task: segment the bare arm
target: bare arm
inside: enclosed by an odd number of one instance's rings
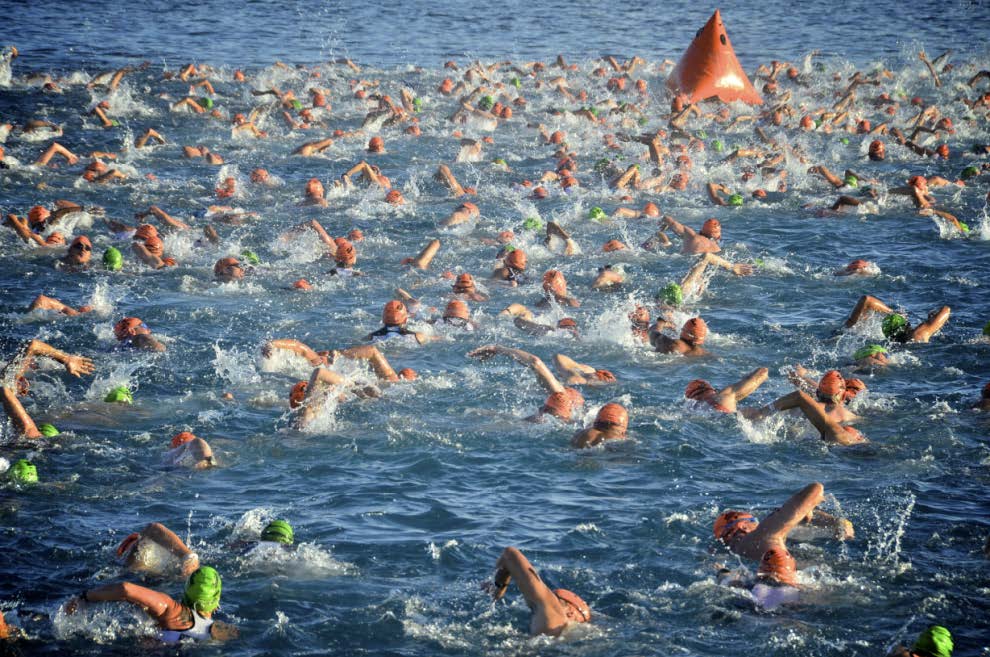
[[[439,250],[441,245],[441,241],[434,239],[413,259],[408,264],[416,268],[424,270],[427,269]]]
[[[847,328],[852,327],[860,321],[871,311],[887,314],[894,313],[892,309],[875,297],[869,295],[865,295],[860,298],[849,317],[844,324]]]
[[[807,517],[824,498],[824,488],[822,484],[816,482],[808,485],[793,495],[779,508],[762,521],[752,533],[772,542],[785,541],[790,531]]]
[[[40,438],[42,435],[36,426],[33,420],[23,407],[14,390],[10,387],[4,386],[0,392],[3,408],[13,424],[16,431],[27,438]]]
[[[165,266],[165,263],[162,258],[150,252],[145,245],[139,242],[134,242],[132,245],[132,250],[142,262],[154,268],[159,269]]]
[[[912,334],[912,339],[917,342],[928,342],[930,338],[942,328],[947,321],[951,311],[949,306],[943,306],[931,314],[925,321],[915,328]]]
[[[669,216],[664,216],[661,220],[661,225],[665,227],[669,227],[675,234],[682,238],[695,236],[696,232],[692,229],[678,222]]]
[[[560,602],[552,591],[544,584],[527,558],[515,547],[507,547],[497,561],[496,581],[514,579],[520,591],[533,613],[531,624],[531,632],[541,634],[558,634],[569,621]]]
[[[815,401],[808,393],[798,390],[775,401],[772,405],[775,410],[786,410],[792,408],[799,408],[806,417],[819,432],[822,440],[844,445],[855,444],[864,441],[857,432],[848,430],[847,428],[830,418],[822,405]]]
[[[341,351],[340,354],[346,358],[355,359],[367,360],[378,378],[385,381],[395,382],[399,380],[398,376],[382,353],[374,345],[362,345]]]
[[[14,230],[23,241],[28,242],[34,241],[40,246],[44,247],[48,246],[43,238],[39,235],[32,232],[28,226],[26,221],[12,214],[8,214],[5,222]]]
[[[164,547],[172,554],[181,559],[185,559],[191,555],[195,557],[195,553],[186,546],[179,536],[160,523],[155,522],[148,525],[139,533],[143,536]],[[195,571],[195,566],[191,568]]]
[[[153,215],[164,224],[172,228],[179,230],[185,230],[190,229],[190,226],[184,222],[173,217],[166,213],[157,206],[153,205],[149,207],[148,213]]]
[[[487,345],[474,350],[468,353],[469,357],[484,359],[497,355],[506,355],[530,368],[536,376],[539,383],[551,393],[564,391],[565,387],[561,384],[541,359],[530,353],[519,349],[509,348],[498,345]]]
[[[91,360],[84,357],[70,354],[63,352],[40,340],[32,339],[28,344],[24,352],[25,359],[35,356],[41,356],[50,358],[58,362],[63,365],[68,373],[74,376],[78,377],[84,374],[92,374],[95,369]]]
[[[730,395],[734,397],[737,402],[741,401],[757,390],[768,378],[768,368],[758,368],[735,383],[722,389],[718,395]]]
[[[108,585],[94,589],[86,590],[85,595],[86,601],[93,602],[125,601],[143,607],[152,618],[159,620],[168,615],[170,610],[178,606],[177,602],[166,594],[129,582],[122,582]]]
[[[317,366],[324,363],[323,358],[314,350],[300,341],[293,339],[275,339],[266,343],[262,349],[262,352],[265,357],[270,357],[273,349],[286,350],[296,354],[306,359],[312,365]]]

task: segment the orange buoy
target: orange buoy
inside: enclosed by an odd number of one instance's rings
[[[697,34],[667,80],[666,85],[675,93],[684,93],[692,103],[714,97],[726,102],[740,100],[749,104],[762,104],[762,99],[739,64],[721,19],[720,13],[717,9],[706,24]]]

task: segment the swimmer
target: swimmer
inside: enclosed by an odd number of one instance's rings
[[[738,403],[753,393],[766,381],[768,374],[768,368],[758,368],[735,383],[718,390],[705,380],[696,379],[688,383],[683,396],[697,402],[706,404],[716,411],[722,413],[732,413],[739,412],[745,417],[752,414],[755,409],[738,409]]]
[[[334,142],[330,137],[325,139],[307,142],[296,148],[292,153],[292,155],[298,155],[304,157],[310,157],[323,152],[332,146]]]
[[[932,625],[922,632],[910,648],[900,645],[896,647],[889,653],[887,657],[951,657],[954,647],[954,643],[950,631],[942,626]]]
[[[737,277],[752,275],[754,271],[753,266],[745,263],[733,263],[713,253],[707,252],[700,257],[683,278],[678,286],[680,290],[681,299],[685,295],[701,295],[706,289],[709,281],[704,275],[710,264],[730,272]]]
[[[77,309],[67,305],[55,298],[39,294],[28,307],[28,312],[32,312],[38,310],[45,310],[57,312],[69,316],[75,316],[90,312],[94,309],[89,305],[85,305],[81,306]]]
[[[843,268],[833,271],[833,276],[872,276],[877,270],[875,263],[862,259],[854,259]]]
[[[981,396],[978,402],[973,407],[974,410],[981,411],[990,411],[990,382],[984,386],[981,392]]]
[[[493,581],[485,587],[495,601],[503,597],[510,582],[514,579],[532,614],[530,621],[530,635],[541,635],[560,636],[573,623],[585,623],[591,621],[591,611],[588,605],[574,593],[565,589],[552,589],[542,580],[526,557],[515,547],[507,547],[499,557]]]
[[[828,442],[845,446],[869,442],[867,438],[855,428],[846,425],[832,418],[827,411],[825,404],[818,402],[801,389],[775,400],[764,411],[769,412],[787,410],[794,408],[798,408],[819,432],[821,440]]]
[[[888,339],[901,343],[912,342],[927,343],[933,335],[937,334],[948,320],[951,310],[949,306],[943,306],[932,311],[925,321],[912,329],[906,318],[892,309],[875,297],[868,295],[863,295],[859,300],[845,323],[845,328],[851,328],[866,317],[872,312],[876,312],[886,315],[882,324],[882,331]]]
[[[87,236],[83,235],[74,238],[70,244],[67,254],[61,258],[56,263],[56,268],[69,272],[79,272],[89,269],[92,252],[92,244]]]
[[[480,217],[480,211],[474,203],[465,201],[458,206],[451,214],[444,219],[439,224],[441,228],[447,228],[465,223],[472,219]]]
[[[555,326],[534,321],[534,314],[522,304],[512,303],[499,314],[513,317],[513,322],[516,327],[533,336],[539,336],[557,333],[566,335],[578,339],[579,335],[577,324],[573,318],[566,317],[559,320]]]
[[[527,276],[525,272],[527,264],[527,258],[525,252],[521,249],[515,248],[507,254],[503,260],[502,265],[494,270],[491,279],[502,281],[513,287],[527,281]]]
[[[788,378],[798,389],[815,393],[819,403],[823,404],[828,417],[836,422],[844,424],[850,424],[861,418],[846,408],[845,402],[855,396],[861,390],[851,391],[847,390],[847,381],[838,370],[829,370],[817,382],[801,364],[795,364]]]
[[[219,606],[222,584],[219,574],[212,567],[202,566],[188,578],[182,600],[178,602],[166,594],[129,582],[121,582],[83,591],[80,596],[69,601],[64,608],[66,614],[72,615],[83,605],[91,603],[123,601],[141,607],[160,627],[159,640],[169,644],[179,643],[184,639],[199,641],[232,639],[238,637],[237,627],[213,620],[213,614]]]
[[[854,372],[871,372],[875,369],[886,367],[889,361],[887,354],[887,349],[879,345],[872,344],[863,347],[855,351],[852,357],[854,362],[853,369]]]
[[[800,601],[801,588],[798,583],[796,562],[786,547],[776,546],[766,551],[760,561],[755,582],[749,583],[738,573],[722,567],[717,576],[719,585],[749,589],[754,601],[761,609],[772,610],[783,605],[796,604]]]
[[[128,570],[137,573],[145,573],[155,576],[165,576],[171,574],[179,574],[184,578],[189,576],[199,568],[199,557],[194,551],[190,550],[176,534],[160,523],[152,522],[139,532],[129,534],[119,545],[116,550],[116,555]]]
[[[613,269],[612,265],[604,265],[598,269],[597,275],[590,287],[595,290],[613,291],[617,289],[626,279],[624,274],[621,270]]]
[[[15,357],[0,370],[0,378],[5,383],[0,391],[4,412],[10,419],[16,432],[28,439],[42,438],[43,433],[22,405],[19,397],[27,395],[30,387],[26,376],[29,370],[33,368],[35,357],[43,357],[51,359],[63,365],[67,373],[78,378],[85,375],[90,375],[96,370],[90,358],[63,352],[40,340],[34,339],[24,345]]]
[[[116,323],[113,328],[114,333],[119,345],[125,347],[149,351],[162,352],[166,350],[165,345],[151,335],[150,329],[141,319],[134,317],[125,317]]]
[[[452,290],[455,295],[462,296],[474,302],[481,302],[488,301],[489,297],[477,291],[474,279],[470,273],[460,273],[457,277],[453,286]]]
[[[29,212],[27,218],[20,217],[11,213],[7,214],[4,224],[9,225],[25,243],[33,242],[43,248],[55,248],[65,245],[65,239],[59,232],[52,232],[46,237],[40,233],[51,222],[47,221],[51,214],[47,209],[40,206],[33,206]]]
[[[760,560],[767,551],[776,548],[786,549],[786,540],[789,533],[797,526],[802,524],[831,529],[838,540],[853,539],[853,525],[847,520],[838,518],[815,508],[824,500],[824,486],[816,482],[807,486],[793,495],[781,506],[760,522],[751,513],[738,511],[726,511],[719,515],[714,524],[714,537],[728,547],[733,552],[748,559]]]
[[[707,324],[700,316],[687,320],[681,329],[679,338],[673,339],[661,333],[668,323],[662,319],[657,321],[649,330],[649,342],[659,353],[676,354],[693,357],[704,356],[710,353],[702,347],[708,332]]]
[[[544,294],[543,298],[535,305],[540,308],[545,308],[555,304],[568,307],[580,307],[580,302],[574,297],[568,295],[566,277],[558,270],[548,270],[543,276],[542,287]]]
[[[439,339],[437,336],[432,336],[425,333],[413,331],[405,327],[410,317],[408,311],[403,303],[397,300],[393,300],[386,303],[383,309],[382,319],[383,327],[365,336],[363,340],[367,342],[374,342],[395,339],[413,340],[420,345]]]
[[[229,283],[238,281],[243,279],[245,275],[245,270],[238,259],[233,257],[226,257],[218,260],[215,264],[213,269],[215,279],[222,283]]]
[[[442,322],[446,325],[468,331],[474,331],[478,329],[479,325],[476,321],[472,320],[470,315],[470,311],[466,303],[458,299],[453,299],[447,305],[442,316]]]
[[[578,362],[563,354],[558,353],[553,356],[554,366],[564,379],[567,385],[604,385],[618,382],[615,375],[608,370],[595,368],[589,365]]]
[[[321,182],[316,178],[312,178],[307,182],[304,199],[297,204],[299,207],[307,206],[328,207],[329,204],[325,197],[325,191]]]
[[[584,404],[584,400],[580,393],[572,388],[565,387],[556,377],[539,357],[520,349],[509,348],[498,345],[487,345],[468,352],[468,357],[475,358],[484,361],[496,355],[505,355],[530,368],[536,377],[538,383],[550,393],[540,411],[526,418],[530,422],[541,422],[544,415],[550,415],[564,422],[572,422],[574,410]]]
[[[201,470],[215,467],[217,463],[210,445],[204,440],[187,431],[182,431],[171,438],[169,449],[163,457],[163,464],[174,467],[187,467],[197,470]]]
[[[562,228],[558,223],[551,221],[547,223],[546,232],[544,243],[548,250],[567,256],[576,254],[579,250],[575,241],[571,238],[569,233]]]
[[[402,265],[408,265],[413,268],[422,270],[426,270],[439,251],[441,244],[440,240],[434,239],[427,244],[415,258],[404,258],[401,262]]]
[[[661,219],[661,230],[668,227],[678,236],[682,239],[682,254],[717,253],[722,251],[718,243],[721,237],[721,226],[717,219],[709,219],[705,221],[700,231],[696,232],[692,229],[679,223],[671,217],[666,216]]]
[[[587,448],[596,446],[603,443],[607,440],[614,440],[625,439],[629,420],[628,413],[624,407],[616,403],[606,403],[598,412],[592,426],[581,430],[574,435],[571,440],[571,447],[578,448]]]

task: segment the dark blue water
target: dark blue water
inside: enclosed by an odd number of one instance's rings
[[[116,150],[129,182],[100,187],[78,181],[82,165],[0,171],[3,213],[67,197],[124,222],[153,202],[194,226],[164,239],[180,266],[155,272],[128,258],[123,272],[70,275],[53,269],[53,255],[24,247],[7,229],[0,234],[0,332],[5,360],[31,336],[94,358],[97,374],[77,382],[46,366],[34,375],[28,411],[64,431],[60,437],[26,448],[4,427],[2,457],[34,459],[44,483],[26,490],[0,487],[0,609],[33,637],[21,647],[30,654],[169,652],[142,644],[140,615],[112,606],[46,621],[77,590],[124,578],[111,556],[120,539],[153,520],[169,525],[224,576],[223,615],[242,629],[239,641],[194,648],[202,654],[581,655],[683,654],[876,655],[936,622],[954,631],[958,655],[985,655],[989,641],[986,564],[989,419],[968,409],[990,377],[986,285],[990,271],[986,174],[966,186],[935,189],[937,200],[972,228],[969,238],[936,224],[887,191],[917,173],[955,179],[963,167],[987,161],[965,151],[990,139],[986,118],[954,100],[977,95],[964,84],[975,71],[988,68],[986,4],[721,7],[729,33],[747,71],[776,58],[796,63],[809,86],[789,88],[809,109],[833,104],[853,68],[883,63],[894,73],[882,90],[935,103],[956,123],[949,161],[922,159],[887,140],[889,159],[879,166],[866,160],[868,137],[768,128],[770,135],[808,154],[785,162],[790,191],[774,203],[732,209],[711,207],[701,182],[712,178],[747,193],[770,182],[741,181],[742,166],[725,164],[710,144],[756,145],[750,123],[731,129],[702,119],[709,149],[692,153],[696,180],[684,194],[636,194],[631,207],[650,201],[695,228],[712,215],[722,220],[727,258],[763,264],[752,278],[719,274],[678,319],[700,313],[709,322],[712,357],[691,361],[656,355],[628,337],[626,314],[692,265],[690,256],[636,250],[606,257],[599,246],[614,237],[636,246],[657,230],[654,219],[590,223],[589,207],[615,208],[622,202],[592,170],[606,134],[662,128],[669,101],[658,62],[677,58],[712,9],[687,3],[621,8],[600,4],[448,4],[378,7],[321,3],[147,4],[33,3],[5,5],[6,41],[20,48],[10,87],[0,89],[0,122],[43,117],[64,127],[59,141],[74,151]],[[419,381],[385,388],[383,399],[342,402],[306,433],[293,429],[286,399],[290,387],[310,371],[303,362],[261,362],[260,347],[271,337],[295,337],[318,349],[350,347],[379,325],[380,309],[398,285],[441,309],[450,296],[444,271],[470,271],[482,282],[494,265],[495,250],[480,239],[516,230],[537,280],[513,290],[488,284],[493,301],[470,305],[482,328],[472,335],[437,329],[443,340],[423,348],[387,346],[392,365],[417,369]],[[564,101],[523,82],[529,105],[493,133],[482,162],[451,165],[460,182],[477,187],[482,218],[459,231],[435,227],[457,205],[431,175],[458,152],[454,129],[479,138],[489,132],[446,122],[456,102],[437,93],[444,61],[551,61],[559,52],[580,66],[567,78],[596,102],[612,96],[591,72],[602,54],[646,57],[644,123],[601,125],[548,113]],[[795,417],[756,424],[698,412],[683,401],[684,385],[696,377],[724,386],[762,365],[772,377],[745,405],[762,405],[791,390],[784,368],[798,361],[820,372],[847,364],[854,349],[882,338],[878,320],[829,340],[862,293],[872,293],[918,320],[941,303],[953,307],[948,326],[927,345],[893,346],[893,363],[853,405],[870,445],[829,449]],[[829,509],[853,520],[857,539],[844,544],[800,536],[792,545],[808,594],[802,607],[766,614],[712,581],[716,563],[740,563],[711,541],[711,523],[725,507],[767,512],[810,481],[825,483]],[[295,206],[311,176],[327,185],[362,157],[368,135],[340,139],[321,158],[291,158],[299,143],[360,125],[368,107],[351,97],[352,71],[325,62],[350,56],[394,98],[404,85],[424,100],[420,139],[383,129],[388,152],[373,159],[408,199],[402,208],[386,205],[377,189],[332,194],[325,210]],[[619,386],[585,389],[587,423],[605,401],[618,401],[630,408],[630,440],[580,454],[567,447],[574,426],[524,423],[546,396],[526,369],[500,359],[479,365],[464,354],[493,342],[525,348],[549,362],[556,352],[616,373]],[[188,87],[160,76],[190,61],[213,63],[217,105],[226,117],[264,104],[229,74],[244,67],[256,88],[308,89],[308,72],[271,68],[273,60],[318,67],[333,105],[326,130],[288,130],[276,111],[259,119],[269,139],[233,137],[227,122],[167,111]],[[506,605],[492,605],[479,589],[505,545],[518,545],[542,571],[589,600],[596,622],[565,640],[530,639],[525,604],[513,590]],[[528,337],[497,313],[511,302],[535,303],[540,273],[561,268],[583,306],[573,311],[584,340]],[[528,122],[566,131],[578,156],[581,190],[534,203],[514,184],[555,167],[552,153]],[[313,240],[279,241],[282,231],[315,217],[335,236],[360,227],[359,279],[333,279]],[[881,202],[858,213],[821,217],[837,194],[805,171],[813,163],[868,172],[880,179]],[[195,247],[213,191],[227,175],[239,180],[234,205],[261,215],[244,226],[219,226],[223,246]],[[210,440],[222,466],[206,473],[166,470],[160,460],[170,437],[184,429]],[[301,548],[280,561],[245,555],[227,546],[257,533],[272,516],[289,518]],[[104,131],[85,111],[108,94],[84,89],[91,74],[144,60],[152,64],[108,97],[120,127]],[[169,345],[164,356],[112,351],[115,320],[137,314]],[[552,254],[522,224],[531,215],[570,229],[584,253],[571,259]],[[217,285],[212,278],[213,262],[249,247],[263,262],[243,284]],[[78,318],[26,315],[23,309],[40,292],[97,310]],[[932,57],[951,47],[956,68],[936,90],[915,55],[922,46]],[[622,263],[630,280],[619,294],[591,293],[596,268]],[[398,264],[436,235],[444,244],[429,273],[411,273]],[[881,273],[869,279],[835,279],[829,272],[858,256],[876,261]],[[30,163],[52,140],[30,141],[13,132],[4,145],[9,156]],[[182,144],[204,144],[227,158],[223,169],[180,158]],[[89,235],[98,254],[113,241],[98,219],[68,232]],[[148,126],[165,134],[170,144],[142,151],[127,146]],[[133,407],[103,405],[105,390],[122,383],[135,390]],[[59,76],[63,95],[46,94],[25,76],[39,72]],[[881,90],[868,88],[856,113],[877,123],[889,118],[867,102]],[[258,189],[247,177],[259,165],[279,178],[278,186]],[[644,147],[621,141],[620,162],[636,162]],[[301,276],[317,288],[305,296],[285,289]],[[177,596],[181,581],[148,580],[148,584]],[[360,367],[343,365],[341,373],[370,381]],[[894,120],[905,123],[914,113],[905,101]],[[824,70],[802,61],[819,49]],[[495,156],[507,160],[511,173],[487,164]]]

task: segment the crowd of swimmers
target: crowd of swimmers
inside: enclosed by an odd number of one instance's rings
[[[818,108],[796,105],[793,96],[809,82],[798,67],[777,61],[756,71],[767,104],[747,113],[722,104],[694,103],[646,83],[646,70],[662,74],[671,63],[607,57],[586,77],[560,56],[554,63],[445,64],[447,76],[435,92],[456,108],[447,120],[460,144],[454,163],[484,159],[485,139],[464,139],[462,131],[493,131],[508,122],[526,121],[527,95],[548,95],[581,109],[559,110],[604,131],[602,150],[578,153],[565,132],[529,123],[533,138],[546,145],[550,166],[537,178],[516,180],[519,193],[535,202],[602,178],[613,191],[617,206],[610,212],[595,206],[588,217],[596,222],[656,221],[657,233],[639,247],[613,239],[598,247],[601,251],[677,249],[698,259],[679,281],[662,281],[656,298],[636,306],[623,330],[660,353],[695,358],[707,355],[708,324],[700,315],[677,321],[705,291],[715,271],[751,277],[755,266],[721,256],[723,229],[717,217],[693,227],[661,212],[665,199],[701,193],[715,210],[788,194],[787,162],[799,162],[837,196],[820,213],[838,213],[878,202],[881,188],[948,230],[970,233],[938,190],[990,183],[989,145],[978,144],[955,180],[920,174],[933,161],[962,161],[949,143],[961,114],[984,130],[990,110],[990,72],[980,71],[963,81],[944,55],[931,61],[921,54],[933,86],[949,80],[970,91],[944,107],[891,94],[891,73],[882,69],[833,79],[836,99]],[[349,59],[332,62],[355,76],[348,86],[325,84],[314,67],[295,89],[266,86],[240,70],[230,73],[194,63],[164,74],[164,84],[182,95],[161,94],[161,102],[181,120],[204,122],[244,138],[271,139],[279,125],[320,135],[297,146],[290,158],[315,157],[336,144],[354,144],[358,162],[329,183],[337,191],[367,185],[387,204],[405,204],[402,192],[375,163],[374,154],[402,147],[399,138],[386,145],[383,135],[421,136],[422,101],[410,88],[361,79],[361,68]],[[419,376],[412,368],[394,369],[377,345],[394,339],[429,348],[436,332],[415,329],[414,319],[470,332],[478,327],[469,305],[498,302],[499,289],[539,282],[536,309],[557,308],[570,315],[582,302],[559,268],[534,273],[514,233],[505,230],[480,242],[499,259],[492,272],[450,274],[451,292],[432,318],[426,303],[401,289],[381,303],[381,325],[357,345],[320,350],[291,337],[273,338],[262,347],[262,359],[284,352],[307,360],[313,372],[285,393],[301,427],[311,422],[336,401],[381,396],[380,386],[413,381]],[[795,408],[829,444],[848,445],[867,441],[847,403],[867,388],[862,377],[888,365],[888,354],[903,342],[927,343],[950,320],[951,308],[941,305],[919,322],[868,294],[853,304],[845,328],[880,315],[885,344],[863,344],[844,367],[816,375],[797,364],[791,373],[795,391],[759,408],[740,405],[769,378],[768,368],[760,366],[733,383],[692,380],[683,396],[712,411],[757,419]],[[66,278],[95,267],[118,272],[128,256],[150,270],[176,266],[176,257],[166,254],[161,234],[195,230],[191,224],[156,205],[135,209],[136,225],[105,217],[103,210],[64,199],[6,211],[10,238],[51,253],[53,264]],[[187,579],[180,599],[129,581],[83,590],[63,607],[70,614],[82,605],[124,600],[145,610],[168,642],[236,637],[236,628],[212,619],[221,595],[221,577],[167,528],[154,522],[121,543],[117,554],[130,572],[179,575]],[[796,526],[816,527],[840,540],[854,538],[852,523],[821,510],[824,486],[812,482],[760,521],[748,511],[726,510],[714,520],[714,539],[758,569],[718,570],[719,584],[748,588],[759,606],[772,609],[798,601],[802,587],[797,565],[786,544]],[[117,165],[117,152],[73,153],[61,126],[40,119],[0,127],[0,143],[12,140],[17,158],[0,145],[0,167],[58,167],[88,186],[132,184],[134,168]],[[531,370],[547,394],[529,420],[576,422],[586,401],[580,389],[604,389],[618,380],[610,370],[556,353],[551,366],[522,349],[495,344],[478,346],[467,355],[480,360],[504,355]],[[507,546],[497,560],[488,590],[497,601],[513,581],[532,611],[531,633],[559,635],[571,624],[592,622],[593,609],[575,592],[549,586],[521,551]],[[35,421],[23,404],[35,360],[57,361],[71,377],[91,376],[100,364],[34,339],[10,360],[3,373],[2,404],[15,433],[29,441],[59,435],[52,423]],[[256,167],[246,182],[227,176],[217,187],[197,244],[223,246],[222,227],[251,221],[256,215],[226,204],[242,185],[285,185],[273,172]],[[740,183],[700,179],[691,155],[707,148],[722,152],[722,142],[707,143],[693,131],[712,124],[730,129],[751,123],[753,142],[723,155],[740,174]],[[359,229],[335,238],[313,219],[284,232],[282,240],[315,240],[333,265],[328,275],[347,278],[366,275],[356,268],[364,235]],[[844,174],[835,174],[783,135],[815,130],[864,140],[863,154],[852,157]],[[631,408],[612,401],[602,404],[590,426],[575,428],[570,444],[580,450],[626,438]],[[485,198],[457,180],[448,163],[438,163],[434,179],[451,193],[452,207],[441,229],[479,221]],[[109,130],[117,126],[115,93],[124,80],[146,67],[126,67],[94,76],[86,87],[105,97],[87,110],[88,119]],[[582,328],[574,316],[543,324],[530,307],[514,302],[500,312],[524,335],[578,337]],[[183,430],[167,443],[168,464],[205,470],[219,461],[207,441]],[[120,348],[164,352],[168,347],[140,317],[116,317],[112,331]],[[932,625],[910,648],[898,647],[894,655],[949,657],[953,642],[947,629]],[[212,275],[220,283],[237,282],[250,273],[258,257],[248,250],[217,259]],[[546,232],[545,246],[560,258],[578,257],[580,241],[557,222],[528,226]],[[332,103],[356,103],[367,111],[360,130],[333,130]],[[410,246],[406,266],[426,272],[443,244],[437,240]],[[92,311],[40,293],[28,308],[71,317]],[[333,368],[340,359],[366,362],[379,385],[356,384]],[[869,169],[893,152],[915,173],[900,181]],[[315,176],[304,183],[299,206],[329,206],[325,184]],[[286,520],[274,520],[260,535],[260,542],[291,546],[294,533]],[[36,465],[22,458],[9,466],[7,477],[21,487],[39,482]],[[626,278],[621,269],[604,266],[594,276],[591,291],[618,289]],[[135,140],[135,150],[170,144],[165,126],[147,126]],[[178,156],[220,167],[225,156],[199,145],[185,145]],[[69,234],[79,212],[103,219],[103,235]],[[837,267],[833,275],[871,277],[877,265],[859,259]],[[607,155],[622,148],[618,142],[643,144],[639,161],[623,166]],[[257,106],[224,106],[239,85],[249,85]],[[72,82],[43,76],[33,81],[47,94],[58,96]],[[106,392],[106,403],[129,403],[131,391],[121,385]],[[636,132],[647,113],[666,127],[644,134]],[[974,405],[990,411],[990,383]],[[290,287],[301,294],[313,287],[304,277]],[[670,111],[658,111],[651,98],[667,97]],[[0,621],[0,638],[18,634]],[[7,66],[19,53],[9,46],[4,53]],[[51,143],[36,153],[39,134]],[[102,244],[102,257],[93,258],[94,242]]]

